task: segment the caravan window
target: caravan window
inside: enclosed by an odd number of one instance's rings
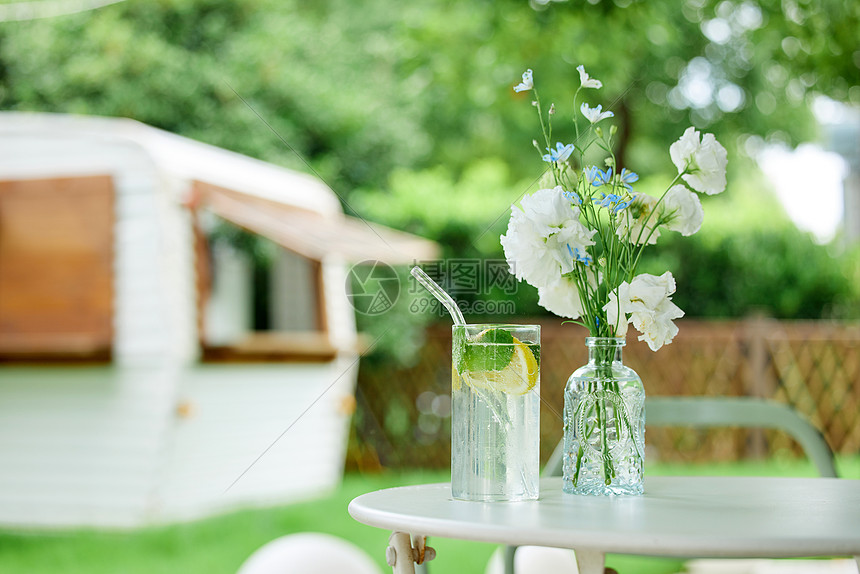
[[[201,296],[201,334],[205,360],[330,360],[336,353],[328,338],[322,287],[321,264],[284,248],[265,238],[216,218],[202,224],[197,241],[203,245],[197,249],[198,259],[205,256],[207,264],[198,266],[200,276],[206,279],[198,290]]]

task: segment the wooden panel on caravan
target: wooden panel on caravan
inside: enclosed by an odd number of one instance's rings
[[[109,176],[0,181],[0,358],[56,358],[69,357],[106,358],[110,351],[112,336],[113,266],[113,185]]]

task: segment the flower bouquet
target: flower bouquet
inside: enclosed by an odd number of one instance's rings
[[[712,195],[725,190],[727,153],[711,134],[702,135],[691,126],[668,151],[678,173],[659,198],[633,189],[639,175],[617,164],[613,150],[614,125],[605,130],[600,124],[615,114],[584,102],[578,107],[583,119],[574,116],[575,142],[552,142],[555,104],[545,110],[534,85],[532,70],[527,70],[514,91],[531,92],[540,123],[546,153],[534,142],[547,168],[547,184],[512,207],[507,233],[500,238],[513,275],[538,289],[540,306],[588,329],[589,364],[573,373],[565,391],[565,423],[564,490],[586,494],[641,494],[644,441],[644,391],[638,376],[621,362],[621,349],[630,323],[654,352],[672,340],[679,330],[672,321],[685,313],[670,300],[677,287],[670,271],[658,276],[636,272],[645,246],[654,245],[665,230],[689,236],[700,230],[704,215],[697,192]],[[575,111],[582,89],[600,89],[603,85],[579,66],[580,86],[572,98]],[[604,165],[586,165],[586,156],[594,147],[605,152]]]

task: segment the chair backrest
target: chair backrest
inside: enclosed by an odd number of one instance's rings
[[[786,432],[800,444],[806,455],[814,464],[822,477],[837,477],[832,450],[818,430],[789,406],[769,400],[747,397],[648,397],[645,402],[646,426],[740,427],[776,429]],[[562,440],[550,458],[544,470],[544,476],[557,476],[561,474],[561,462],[563,451]]]

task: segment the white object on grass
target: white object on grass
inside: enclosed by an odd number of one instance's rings
[[[534,546],[523,546],[517,548],[514,558],[514,571],[518,574],[542,574],[554,572],[569,574],[578,574],[578,570],[574,551],[569,549]],[[498,549],[491,557],[484,574],[504,574],[504,553],[503,549]]]
[[[328,574],[339,572],[354,574],[381,574],[381,570],[362,549],[347,541],[331,535],[319,533],[300,533],[280,537],[266,544],[254,552],[240,567],[237,574]]]

